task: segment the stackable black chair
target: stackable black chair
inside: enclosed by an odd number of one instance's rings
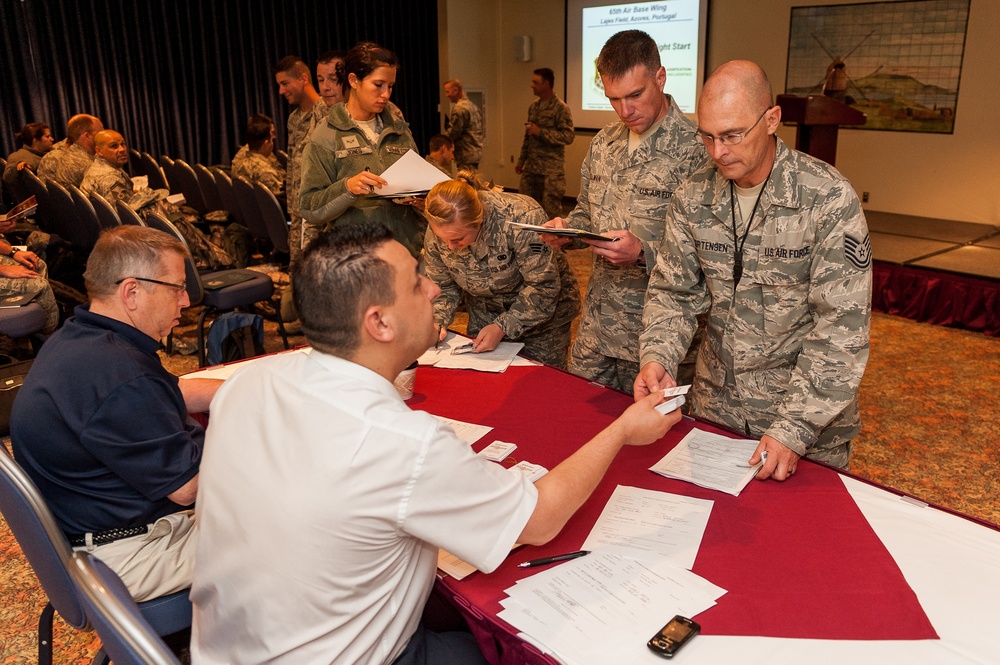
[[[119,218],[121,225],[127,225],[146,226],[145,221],[130,207],[123,201],[120,200],[116,202],[115,208]]]
[[[241,209],[246,225],[255,239],[270,244],[270,238],[267,228],[257,203],[253,185],[244,176],[238,176],[232,180],[235,199]]]
[[[169,190],[171,194],[181,193],[179,182],[175,174],[175,161],[165,154],[160,156],[158,162],[169,186]]]
[[[119,576],[100,560],[82,551],[73,552],[71,569],[78,587],[85,611],[91,625],[102,641],[102,652],[116,665],[180,665],[180,661],[170,650],[142,614]]]
[[[288,166],[288,162],[289,158],[287,153],[282,150],[275,150],[274,153],[276,159],[282,168],[287,170]]]
[[[72,184],[68,189],[70,193],[77,215],[77,221],[79,225],[79,246],[88,252],[92,249],[100,234],[102,227],[94,207],[90,201],[88,196],[83,194],[81,190]],[[70,240],[76,244],[76,240]]]
[[[122,225],[117,212],[103,197],[96,193],[91,193],[89,199],[96,213],[99,222],[102,229],[110,229]]]
[[[234,188],[232,180],[229,174],[217,168],[212,168],[211,172],[216,182],[218,192],[223,205],[223,209],[227,211],[232,219],[248,227],[241,206],[237,203],[234,192]]]
[[[207,167],[201,164],[194,164],[192,168],[195,174],[204,198],[205,205],[209,211],[227,210],[224,205],[220,195],[215,177]]]
[[[189,252],[185,260],[187,290],[191,306],[202,305],[197,324],[198,350],[199,366],[205,366],[205,320],[208,315],[250,306],[261,301],[269,301],[274,291],[274,284],[268,275],[252,270],[236,269],[199,273]],[[187,248],[186,239],[173,224],[158,213],[154,212],[148,215],[147,222],[149,226],[173,235]],[[289,348],[287,336],[279,314],[278,319],[278,329],[285,348]],[[230,283],[221,286],[211,287],[212,283]]]
[[[86,248],[91,241],[91,235],[80,221],[79,213],[70,192],[56,181],[50,180],[46,184],[49,205],[48,224],[50,233],[55,233],[78,248]]]
[[[177,179],[180,192],[184,195],[187,205],[196,210],[199,214],[203,215],[209,211],[200,185],[197,177],[192,167],[181,159],[174,160],[173,173],[173,177]]]
[[[253,185],[257,206],[271,242],[276,252],[289,253],[289,224],[284,211],[272,192],[258,182]]]
[[[127,171],[131,177],[139,176],[144,174],[142,170],[141,159],[141,152],[131,148],[128,150],[129,156]]]
[[[147,176],[149,187],[153,189],[170,189],[167,179],[162,168],[150,154],[144,152],[140,154],[140,163],[141,165],[140,174]]]
[[[34,172],[27,170],[22,173],[22,181],[25,185],[30,195],[34,195],[39,203],[35,213],[35,220],[39,227],[46,232],[50,232],[51,210],[47,185],[41,180],[37,176]]]
[[[35,573],[49,600],[40,617],[38,627],[38,643],[39,665],[52,665],[52,635],[54,612],[58,613],[72,627],[83,630],[89,625],[82,599],[82,592],[71,569],[72,549],[39,491],[28,475],[7,452],[5,447],[0,446],[0,509],[10,529]],[[159,635],[170,635],[191,626],[192,609],[187,590],[140,603],[139,607],[144,617]],[[104,663],[103,654],[99,654],[94,663]]]

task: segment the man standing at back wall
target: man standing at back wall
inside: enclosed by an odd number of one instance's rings
[[[287,136],[288,160],[286,175],[287,207],[291,222],[289,234],[290,260],[293,264],[299,259],[304,245],[302,241],[303,223],[299,210],[298,193],[301,180],[301,159],[307,138],[316,125],[325,119],[328,108],[312,85],[310,69],[298,56],[286,56],[275,66],[275,79],[279,87],[279,92],[294,108],[287,121]]]
[[[465,94],[462,82],[456,78],[445,83],[444,88],[445,93],[453,105],[446,132],[455,144],[455,156],[458,170],[465,170],[477,171],[483,154],[484,128],[481,110],[469,100]]]
[[[549,219],[562,216],[562,199],[566,189],[565,166],[565,146],[571,144],[575,137],[572,116],[569,107],[554,94],[554,71],[548,67],[534,70],[531,82],[532,92],[539,98],[530,105],[520,155],[514,171],[520,175],[519,193],[532,197],[541,204]]]
[[[708,160],[695,135],[696,128],[664,90],[666,75],[656,42],[645,32],[631,30],[614,34],[602,48],[596,63],[606,95],[621,120],[604,127],[592,141],[582,167],[581,190],[577,206],[565,220],[556,217],[546,225],[582,229],[615,238],[615,241],[586,241],[594,251],[593,274],[588,286],[581,325],[571,352],[569,371],[630,393],[639,368],[639,334],[642,329],[642,310],[650,271],[664,235],[666,212],[676,187]],[[567,244],[565,239],[544,234],[545,242],[555,247]],[[694,374],[693,359],[688,361],[689,374]]]

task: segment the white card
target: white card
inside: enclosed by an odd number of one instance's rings
[[[500,462],[513,452],[517,448],[516,444],[496,440],[477,454],[485,456],[488,459],[495,462]]]
[[[525,461],[523,461],[510,468],[510,472],[520,473],[532,482],[536,481],[547,473],[549,471],[545,467]]]

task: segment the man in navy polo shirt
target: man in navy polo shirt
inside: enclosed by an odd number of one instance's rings
[[[188,379],[181,383],[163,368],[157,353],[161,341],[179,321],[181,309],[190,304],[185,287],[185,248],[176,238],[146,227],[125,226],[103,233],[92,251],[84,277],[91,305],[82,307],[44,344],[14,403],[11,421],[13,454],[39,488],[71,544],[102,559],[121,576],[136,600],[145,600],[189,587],[191,582],[197,531],[191,506],[195,501],[204,435],[203,428],[187,419],[188,412],[205,412],[221,381]]]

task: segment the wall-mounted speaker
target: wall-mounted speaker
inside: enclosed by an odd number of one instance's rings
[[[518,62],[529,62],[532,58],[532,37],[528,35],[519,35],[514,37],[513,44],[513,48],[514,60]]]

